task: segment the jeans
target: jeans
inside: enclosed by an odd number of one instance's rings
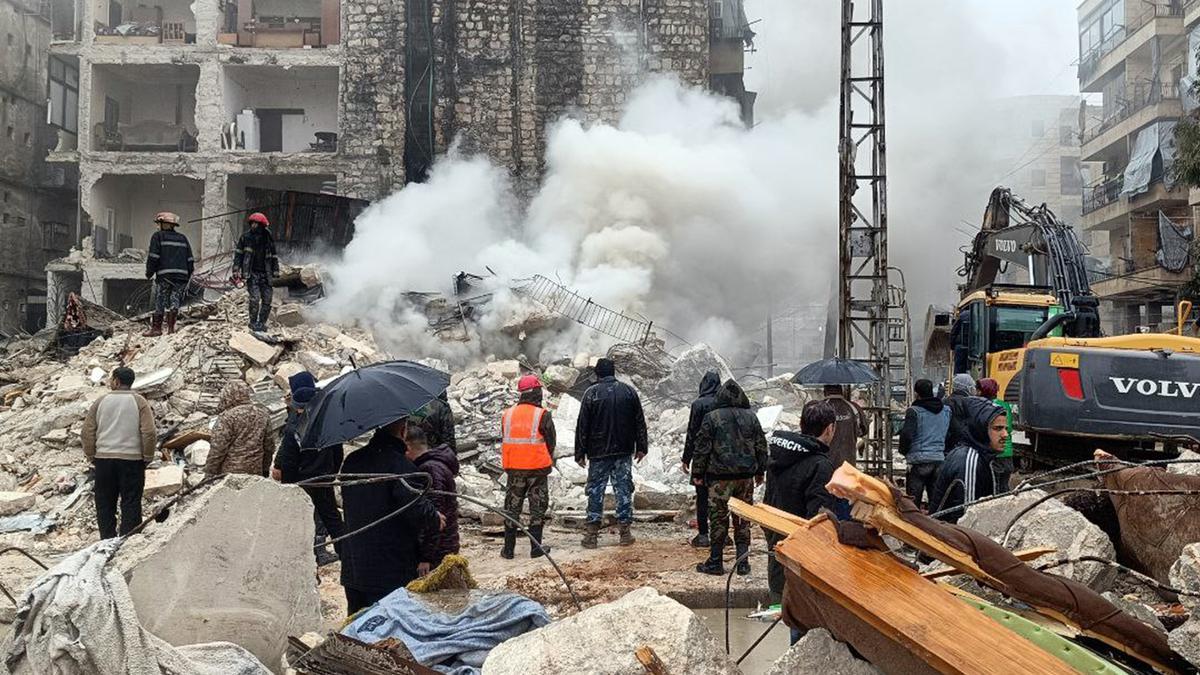
[[[603,499],[607,485],[611,479],[616,501],[616,518],[620,524],[632,523],[633,514],[632,456],[613,456],[589,460],[587,481],[585,489],[588,498],[587,523],[600,523],[603,515]]]
[[[794,645],[805,635],[806,631],[800,630],[802,629],[790,628],[790,644]]]
[[[271,311],[273,292],[269,275],[258,273],[251,273],[246,280],[246,287],[248,294],[248,303],[249,323],[251,328],[260,330],[264,328]]]
[[[906,472],[906,493],[918,507],[928,506],[928,502],[932,500],[933,490],[941,463],[936,462],[909,465]]]
[[[992,470],[995,483],[995,494],[1004,494],[1010,491],[1010,487],[1011,477],[1015,469],[1014,462],[1012,457],[997,457],[992,462]]]
[[[94,459],[94,498],[101,540],[118,536],[117,521],[117,510],[119,501],[121,518],[119,534],[123,536],[135,529],[142,521],[142,499],[145,480],[145,463],[141,460],[105,459]]]

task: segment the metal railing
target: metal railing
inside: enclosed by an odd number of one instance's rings
[[[1151,4],[1148,9],[1122,26],[1114,26],[1109,35],[1104,38],[1101,43],[1081,56],[1078,68],[1078,77],[1081,81],[1089,79],[1096,71],[1103,57],[1114,51],[1136,32],[1156,18],[1169,17],[1182,17],[1184,13],[1184,6],[1177,0],[1172,0],[1167,4]]]
[[[1090,186],[1084,188],[1082,214],[1087,214],[1120,200],[1123,185],[1124,175],[1110,177]]]
[[[1145,108],[1167,101],[1180,99],[1178,85],[1174,83],[1162,82],[1160,83],[1146,83],[1135,85],[1132,96],[1121,98],[1117,103],[1113,112],[1097,125],[1086,130],[1082,136],[1082,143],[1086,144]]]

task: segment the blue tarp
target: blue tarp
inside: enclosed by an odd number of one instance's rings
[[[521,595],[503,592],[482,595],[458,614],[450,615],[429,606],[418,596],[401,587],[360,614],[341,634],[369,644],[391,637],[402,640],[419,663],[452,675],[477,675],[487,654],[499,643],[550,623],[550,619],[542,605]]]

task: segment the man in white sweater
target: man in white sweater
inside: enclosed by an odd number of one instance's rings
[[[152,411],[147,401],[131,389],[135,376],[134,370],[121,366],[113,371],[110,380],[111,392],[95,402],[85,417],[82,433],[82,443],[85,454],[94,463],[94,497],[101,539],[117,537],[117,506],[119,500],[121,517],[119,533],[123,536],[141,524],[141,511],[146,465],[153,460],[156,443],[156,430]]]

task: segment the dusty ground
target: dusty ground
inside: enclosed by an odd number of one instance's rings
[[[634,533],[638,541],[632,546],[618,547],[616,527],[601,531],[600,548],[589,550],[580,547],[581,530],[555,526],[547,527],[546,537],[553,559],[560,566],[583,606],[612,600],[636,588],[649,585],[691,607],[723,607],[726,578],[699,574],[693,567],[707,557],[707,550],[694,549],[687,543],[694,532],[672,524],[634,524]],[[472,573],[482,588],[513,590],[542,602],[553,615],[565,615],[575,611],[568,592],[548,561],[528,558],[528,543],[518,545],[516,558],[510,561],[500,558],[501,539],[497,530],[483,531],[478,525],[464,524],[462,530],[462,554],[469,560]],[[734,576],[731,587],[733,607],[751,607],[766,600],[766,547],[760,531],[754,531],[752,540],[751,575],[747,577]],[[341,587],[337,582],[340,566],[336,563],[320,569],[322,608],[329,627],[339,625],[345,616],[345,600]],[[727,569],[734,555],[731,547],[726,554]]]

